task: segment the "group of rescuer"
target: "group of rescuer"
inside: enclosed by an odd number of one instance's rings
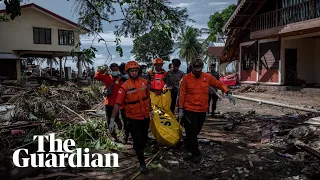
[[[153,118],[154,113],[151,106],[150,91],[158,95],[162,93],[164,88],[171,89],[172,102],[170,107],[173,114],[177,113],[181,122],[185,129],[186,135],[184,142],[186,148],[191,155],[186,157],[185,160],[189,160],[197,164],[200,159],[200,154],[197,137],[203,126],[209,106],[209,98],[214,100],[213,105],[215,105],[218,98],[215,93],[209,91],[220,89],[231,102],[235,103],[235,99],[227,87],[218,80],[219,76],[216,76],[214,64],[210,65],[210,73],[201,72],[204,66],[202,59],[198,58],[194,58],[191,62],[191,72],[187,74],[180,70],[181,61],[178,59],[173,59],[168,72],[163,69],[164,61],[160,57],[153,60],[153,68],[148,71],[146,64],[139,64],[135,61],[129,61],[125,64],[123,63],[119,66],[113,62],[108,69],[106,65],[98,69],[95,75],[95,79],[104,83],[106,88],[104,89],[106,117],[109,125],[109,130],[113,138],[117,141],[117,136],[115,132],[115,122],[119,130],[124,129],[124,135],[120,140],[126,144],[130,133],[133,141],[133,146],[140,164],[140,172],[144,174],[148,172],[145,161],[144,155],[144,151],[148,138],[150,118]],[[214,115],[215,106],[212,106],[213,113]],[[119,117],[119,110],[121,116],[122,122]]]

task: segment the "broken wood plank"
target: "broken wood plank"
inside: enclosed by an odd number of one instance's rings
[[[87,122],[85,118],[84,118],[79,114],[74,111],[66,106],[62,104],[58,104],[69,111],[73,113],[83,120],[85,121],[83,122]]]
[[[58,173],[47,174],[49,175],[43,175],[32,178],[27,178],[27,180],[39,180],[46,179],[54,177],[77,177],[81,176],[80,174],[76,175],[78,174],[65,173],[61,172],[56,172]]]
[[[310,118],[309,120],[304,123],[308,124],[311,124],[316,126],[320,126],[320,116],[318,117]]]
[[[159,151],[153,156],[151,158],[146,165],[148,166],[155,158],[162,150],[162,149],[163,148],[159,149]],[[138,173],[135,173],[137,174],[130,179],[133,180],[140,174],[140,170]]]
[[[275,102],[263,100],[259,99],[251,98],[243,96],[237,95],[232,95],[235,97],[239,99],[245,100],[252,101],[260,103],[272,105],[277,106],[293,109],[309,112],[320,113],[320,111],[313,109],[300,107],[286,104]]]
[[[301,149],[315,157],[320,160],[320,152],[310,147],[301,141],[297,140],[294,142],[294,144],[297,148]]]
[[[268,125],[264,127],[262,131],[261,142],[263,144],[268,143],[270,142],[271,134],[270,125]]]

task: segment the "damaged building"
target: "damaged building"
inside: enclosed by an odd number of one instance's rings
[[[228,35],[228,37],[224,51],[220,62],[230,62],[239,59],[239,79],[241,83],[276,85],[287,85],[292,86],[297,85],[316,86],[320,85],[320,73],[319,69],[320,65],[320,31],[320,0],[275,0],[271,1],[263,0],[241,0],[230,18],[225,25],[223,29]]]
[[[21,16],[7,22],[0,22],[0,70],[1,82],[6,81],[11,81],[20,80],[25,69],[24,66],[26,59],[39,58],[50,60],[57,59],[60,64],[60,77],[63,73],[62,66],[62,59],[71,55],[70,53],[73,49],[74,53],[73,56],[77,57],[78,66],[78,70],[81,74],[81,53],[79,45],[79,37],[81,34],[85,34],[89,32],[89,30],[84,28],[78,28],[77,24],[50,11],[33,3],[21,6]],[[5,10],[0,10],[0,13],[5,13]]]

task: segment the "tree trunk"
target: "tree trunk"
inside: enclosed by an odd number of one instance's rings
[[[65,57],[64,68],[65,70],[66,65],[67,57]]]
[[[50,62],[50,74],[52,77],[53,73],[52,69],[53,63],[53,59],[51,59]]]
[[[80,78],[82,74],[82,65],[80,56],[78,56],[77,66],[78,70],[78,78]]]

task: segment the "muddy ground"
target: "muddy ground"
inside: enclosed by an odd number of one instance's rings
[[[239,118],[232,130],[226,131],[223,124],[224,118],[217,118],[213,119],[208,117],[200,135],[200,146],[203,157],[201,164],[194,164],[182,161],[182,158],[186,156],[186,152],[183,146],[179,148],[167,149],[151,164],[151,173],[148,175],[140,176],[136,179],[220,179],[257,179],[261,180],[298,179],[317,179],[320,177],[319,170],[319,161],[304,152],[300,152],[292,157],[283,157],[276,153],[280,153],[288,148],[288,144],[285,143],[287,136],[278,136],[272,137],[269,143],[261,143],[261,132],[268,121],[272,118],[272,121],[282,121],[276,124],[272,123],[271,128],[286,124],[284,121],[299,121],[296,119],[291,119],[289,115],[300,113],[302,117],[306,112],[298,112],[295,110],[265,105],[260,105],[256,103],[240,100],[238,100],[236,106],[232,105],[225,99],[218,103],[218,110],[223,114],[233,112],[237,112],[240,114],[234,115],[235,119]]]
[[[66,168],[62,169],[50,168],[25,176],[22,174],[27,170],[20,170],[16,171],[16,175],[21,175],[21,177],[34,177],[30,179],[110,179],[114,180],[121,179],[145,179],[150,180],[161,179],[216,179],[214,180],[234,179],[258,180],[301,179],[308,180],[320,178],[319,160],[307,153],[296,148],[292,143],[296,140],[300,140],[308,144],[313,143],[320,151],[320,140],[319,142],[320,129],[308,130],[309,126],[305,126],[304,121],[320,115],[304,112],[296,110],[257,103],[243,100],[237,100],[236,105],[230,104],[225,98],[218,102],[218,113],[216,118],[211,118],[209,115],[199,136],[199,143],[202,154],[202,161],[198,164],[194,164],[183,160],[187,153],[183,145],[170,148],[164,148],[160,146],[152,139],[152,135],[146,151],[146,156],[150,173],[147,175],[138,175],[138,164],[131,144],[128,145],[118,144],[119,149],[113,149],[113,152],[119,153],[119,168],[94,168],[84,169]],[[320,105],[320,95],[285,92],[287,93],[275,92],[247,92],[241,93],[237,92],[239,95],[300,106],[310,107],[316,110]],[[90,112],[104,109],[103,103],[92,105]],[[104,112],[95,113],[98,119],[104,119]],[[80,113],[83,117],[90,118],[89,113]],[[105,153],[109,153],[104,150],[97,150],[94,152]],[[81,118],[72,113],[74,117],[81,121]],[[298,131],[291,130],[298,127]],[[301,130],[300,127],[308,127]]]

